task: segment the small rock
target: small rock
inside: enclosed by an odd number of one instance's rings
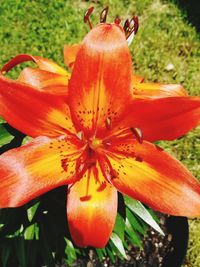
[[[174,69],[174,65],[171,63],[169,63],[165,68],[165,70],[170,71],[172,71]]]

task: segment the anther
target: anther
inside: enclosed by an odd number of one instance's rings
[[[106,186],[106,181],[103,181],[99,187],[97,188],[97,192],[100,192],[104,190],[105,189],[107,185]]]
[[[143,135],[141,129],[137,128],[135,128],[131,127],[130,129],[133,134],[138,142],[141,144],[143,143]]]
[[[105,23],[107,18],[108,10],[109,9],[107,5],[102,11],[100,15],[100,23]]]
[[[139,26],[138,16],[134,16],[130,19],[132,20],[126,20],[124,24],[124,27],[123,27],[127,41],[130,44],[132,42],[133,38],[136,34],[138,30]]]
[[[127,19],[124,24],[124,27],[123,28],[125,32],[126,33],[129,27],[129,23],[130,24],[128,19]]]
[[[92,25],[90,19],[91,18],[89,18],[92,13],[94,9],[94,7],[90,7],[86,12],[84,16],[84,21],[86,24],[87,22],[90,28],[91,29],[92,29]]]
[[[92,170],[90,169],[88,169],[88,174],[86,186],[86,192],[85,196],[80,197],[80,200],[83,201],[87,201],[91,199],[91,195],[89,193],[90,177],[91,173]]]
[[[122,22],[121,21],[120,18],[116,18],[114,21],[115,24],[118,25]]]
[[[133,17],[130,22],[130,27],[134,30],[134,34],[136,34],[138,30],[139,26],[139,21],[137,16],[133,16]]]
[[[112,125],[111,118],[109,117],[107,117],[105,123],[106,128],[109,130],[111,129]]]

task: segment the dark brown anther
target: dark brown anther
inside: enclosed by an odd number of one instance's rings
[[[108,8],[109,9],[107,5],[102,11],[100,15],[100,23],[106,23],[107,16],[108,12]]]
[[[138,142],[141,144],[143,143],[143,135],[141,129],[137,128],[135,128],[131,127],[130,129],[133,134]]]
[[[127,39],[129,38],[131,34],[134,34],[134,36],[137,32],[139,27],[139,23],[138,18],[137,16],[134,16],[130,19],[132,20],[126,20],[124,24],[124,28],[123,26],[125,32],[126,38]]]
[[[133,21],[134,34],[136,34],[138,30],[139,26],[139,21],[137,16],[133,16],[132,20],[131,18],[130,26]]]
[[[128,19],[127,19],[124,24],[124,27],[123,28],[126,33],[128,28],[129,28],[129,24],[130,24]]]
[[[87,22],[90,28],[91,29],[92,29],[92,25],[90,19],[91,18],[89,18],[92,13],[94,9],[94,7],[90,7],[86,12],[84,16],[84,21],[86,24]]]

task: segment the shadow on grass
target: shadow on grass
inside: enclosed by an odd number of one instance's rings
[[[187,18],[190,23],[196,28],[197,32],[200,32],[200,1],[198,0],[189,0],[191,1],[185,0],[172,0],[173,2],[173,3],[177,4],[179,8],[186,12]]]

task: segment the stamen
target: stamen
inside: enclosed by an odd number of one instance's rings
[[[128,19],[127,19],[124,24],[124,27],[123,28],[125,32],[126,33],[129,27],[129,23],[130,24]]]
[[[126,20],[124,24],[124,29],[126,38],[129,46],[137,32],[139,27],[139,23],[138,18],[137,16],[134,16],[130,19],[132,20]]]
[[[137,128],[135,128],[131,127],[130,129],[133,134],[136,138],[136,139],[141,145],[143,142],[143,135],[141,129]]]
[[[108,8],[109,9],[107,5],[102,11],[100,15],[100,23],[106,23],[107,16],[108,12]]]
[[[130,30],[131,28],[134,32],[134,34],[136,34],[138,30],[139,26],[139,23],[138,18],[139,17],[135,16],[131,19],[130,24]]]
[[[110,130],[112,125],[111,118],[109,117],[107,117],[105,123],[106,128],[109,130]]]
[[[92,29],[92,25],[90,19],[91,18],[89,18],[92,13],[94,9],[94,7],[90,7],[86,12],[84,16],[84,21],[86,24],[87,22],[90,28],[91,29]]]
[[[89,187],[90,179],[91,169],[92,171],[91,167],[88,171],[87,181],[86,188],[86,192],[85,196],[81,197],[80,198],[81,201],[86,201],[90,200],[92,196],[88,194],[89,192]]]
[[[121,22],[120,18],[116,18],[114,21],[115,24],[119,25]]]
[[[106,186],[106,181],[103,181],[97,189],[97,192],[100,192],[102,191],[106,188],[107,184]]]

